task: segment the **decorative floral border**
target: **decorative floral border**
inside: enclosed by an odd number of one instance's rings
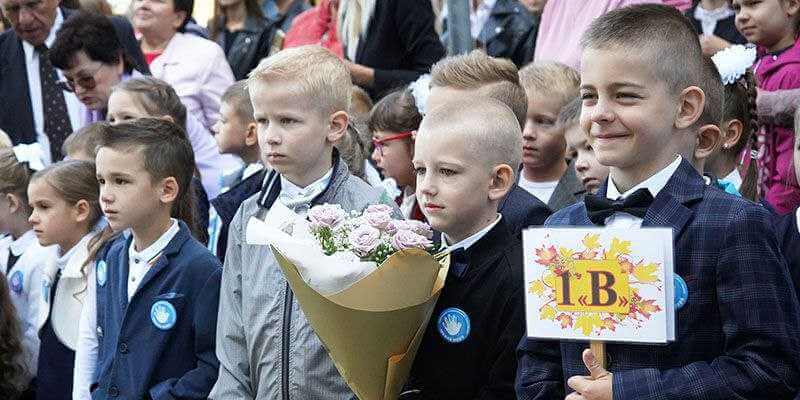
[[[641,296],[637,287],[653,286],[659,291],[663,290],[663,282],[658,278],[659,263],[646,263],[643,259],[633,264],[630,250],[631,242],[613,238],[607,251],[600,243],[600,234],[587,234],[582,241],[583,249],[578,250],[561,247],[543,245],[535,250],[536,257],[535,262],[547,270],[542,277],[529,283],[528,292],[547,300],[539,309],[539,319],[553,321],[559,324],[562,330],[573,329],[587,336],[601,334],[604,329],[615,331],[618,325],[631,326],[639,330],[654,313],[662,311],[655,299],[646,299]],[[556,291],[555,286],[557,277],[569,272],[576,260],[613,260],[618,260],[623,272],[628,274],[629,282],[631,287],[630,312],[626,314],[585,311],[559,311],[555,306]]]

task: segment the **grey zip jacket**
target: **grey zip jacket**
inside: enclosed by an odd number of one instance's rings
[[[216,341],[216,350],[220,363],[219,377],[209,396],[213,400],[267,399],[272,400],[348,400],[356,398],[342,378],[316,334],[304,316],[268,246],[246,244],[245,233],[250,216],[265,215],[264,209],[272,205],[279,193],[280,180],[268,173],[263,191],[251,197],[242,204],[232,222],[222,278]],[[328,188],[314,200],[312,204],[339,203],[346,211],[361,211],[369,205],[381,203],[380,191],[350,174],[344,162],[335,156],[334,169]]]

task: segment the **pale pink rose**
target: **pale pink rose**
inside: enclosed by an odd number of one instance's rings
[[[312,207],[307,214],[312,227],[317,229],[325,227],[330,228],[334,228],[347,218],[347,214],[341,206],[337,204],[326,204]]]
[[[402,230],[406,230],[411,231],[428,239],[432,239],[433,235],[433,231],[429,225],[425,223],[419,221],[413,220],[393,220],[387,225],[386,232],[393,235],[397,232]]]
[[[355,254],[361,257],[366,256],[380,244],[380,231],[372,226],[366,225],[362,225],[351,231],[348,236],[348,240],[351,248]]]
[[[375,228],[382,230],[386,229],[388,225],[392,220],[391,214],[392,210],[388,206],[382,205],[377,205],[375,206],[371,206],[366,209],[363,215],[363,218],[366,223]],[[378,206],[382,206],[387,208],[388,210],[382,208],[378,208]]]
[[[431,245],[431,241],[425,237],[409,230],[399,230],[392,238],[392,245],[395,249],[400,250],[411,248],[425,249]]]

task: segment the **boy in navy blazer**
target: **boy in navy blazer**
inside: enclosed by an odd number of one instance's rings
[[[142,119],[110,127],[98,150],[97,167],[101,206],[111,228],[117,232],[130,229],[130,236],[121,235],[109,242],[96,261],[96,332],[98,348],[92,399],[206,399],[218,374],[219,362],[215,354],[215,337],[220,284],[222,271],[219,261],[193,237],[185,221],[191,223],[192,199],[189,187],[192,177],[194,161],[190,144],[177,131],[181,129],[171,122],[156,119]]]
[[[610,176],[598,193],[553,215],[546,224],[552,226],[585,226],[595,224],[618,228],[636,228],[640,226],[664,226],[673,228],[675,274],[685,282],[688,296],[676,305],[676,340],[664,346],[607,344],[606,369],[584,343],[523,340],[518,350],[517,394],[520,399],[586,399],[792,399],[797,389],[800,322],[797,302],[767,209],[704,184],[703,178],[680,155],[689,136],[693,137],[706,97],[700,86],[703,68],[700,45],[688,21],[673,8],[659,5],[640,5],[614,10],[595,20],[583,37],[582,66],[581,91],[583,102],[581,124],[592,137],[598,161],[610,167]]]

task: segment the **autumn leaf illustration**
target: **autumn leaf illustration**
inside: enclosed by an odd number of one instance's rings
[[[559,255],[564,258],[567,259],[571,259],[574,253],[574,251],[570,249],[564,247],[560,247],[559,250]]]
[[[543,293],[545,288],[544,283],[540,280],[536,280],[530,283],[529,292],[535,295],[539,296]]]
[[[626,258],[621,258],[619,261],[621,269],[622,272],[625,273],[629,274],[633,274],[633,273],[635,269],[637,267]]]
[[[576,319],[575,324],[575,328],[581,330],[584,335],[588,336],[597,327],[603,326],[603,323],[598,313],[583,313]]]
[[[612,331],[615,331],[615,329],[619,321],[611,317],[607,317],[602,320],[603,324],[603,328],[608,329]]]
[[[640,302],[636,305],[636,310],[646,318],[649,319],[653,312],[657,312],[662,310],[659,305],[655,304],[655,300],[644,300]]]
[[[556,312],[554,308],[548,305],[546,305],[541,309],[540,314],[540,319],[545,320],[551,320],[555,319]]]
[[[551,288],[554,288],[556,284],[556,278],[555,274],[548,272],[546,272],[542,280],[545,285]]]
[[[654,263],[649,264],[637,266],[633,272],[634,277],[641,283],[652,283],[657,281],[658,279],[656,274],[658,270],[658,265]]]
[[[601,246],[599,242],[599,234],[587,234],[583,240],[582,241],[582,242],[586,248],[592,250],[600,248]]]
[[[621,255],[626,255],[630,254],[631,241],[623,241],[613,237],[610,248],[606,254],[606,259],[612,260],[617,258]]]
[[[573,318],[569,315],[564,313],[560,313],[556,318],[561,324],[561,328],[564,329],[572,326],[573,322]]]
[[[541,249],[536,249],[535,252],[537,257],[539,257],[535,262],[542,265],[548,265],[553,263],[556,259],[558,255],[556,250],[554,246],[550,246],[549,248],[543,246]]]

